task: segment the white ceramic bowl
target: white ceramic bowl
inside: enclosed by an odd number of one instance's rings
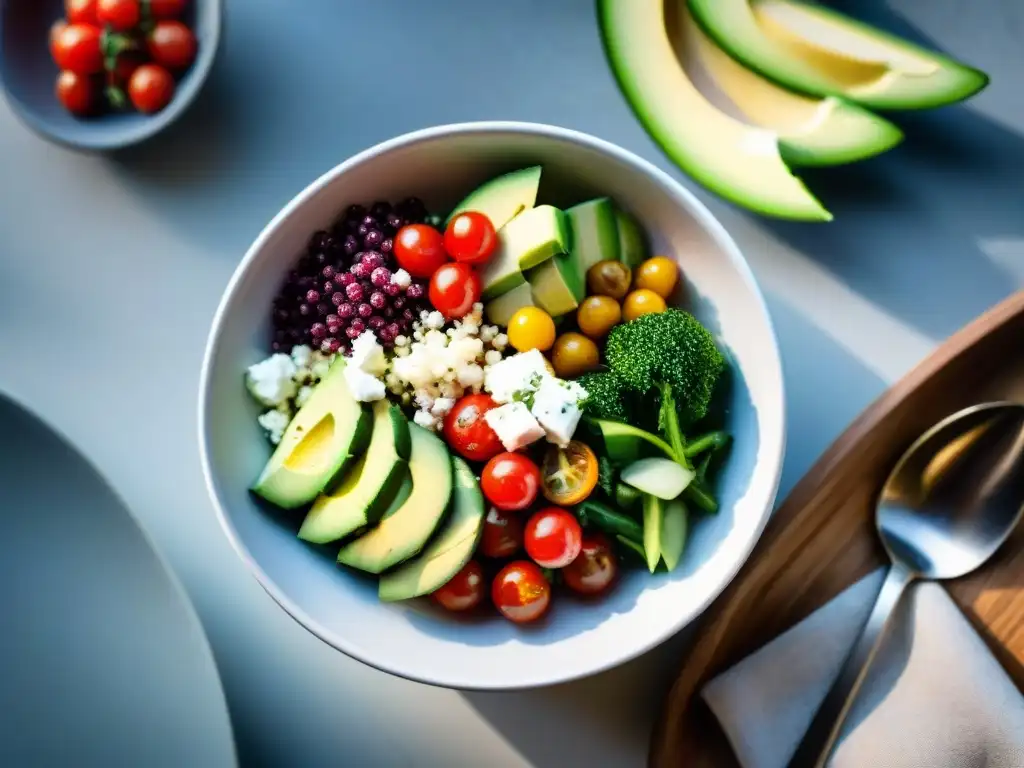
[[[665,640],[697,617],[733,578],[758,539],[775,499],[784,448],[784,408],[781,366],[773,328],[755,280],[734,242],[701,203],[663,172],[627,151],[583,133],[544,125],[492,122],[437,127],[405,135],[364,151],[328,172],[295,197],[263,230],[238,267],[224,295],[211,329],[202,375],[199,416],[201,454],[211,496],[228,537],[268,593],[303,626],[339,650],[377,668],[418,681],[462,689],[510,689],[547,685],[588,675],[627,661]],[[375,580],[364,579],[335,565],[332,548],[317,550],[294,536],[303,514],[272,512],[257,504],[246,490],[271,452],[256,423],[257,410],[243,388],[244,368],[267,355],[269,307],[277,289],[313,231],[330,223],[348,204],[420,195],[434,212],[444,212],[477,184],[503,171],[536,163],[544,165],[541,198],[560,206],[607,194],[639,218],[652,238],[655,252],[676,256],[685,280],[686,306],[715,331],[734,369],[727,408],[734,444],[717,482],[723,510],[696,522],[682,562],[674,573],[652,576],[641,570],[631,571],[606,598],[588,603],[567,597],[554,602],[546,620],[536,626],[516,626],[496,616],[467,620],[440,613],[426,600],[395,604],[378,603]]]

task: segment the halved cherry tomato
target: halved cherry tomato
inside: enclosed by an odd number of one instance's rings
[[[129,96],[133,104],[141,113],[154,113],[164,108],[172,99],[175,87],[173,77],[165,68],[154,64],[146,64],[135,69],[130,79],[128,89]]]
[[[173,70],[182,70],[190,66],[195,58],[197,46],[196,38],[188,26],[179,21],[169,20],[163,20],[156,23],[146,38],[147,47],[151,56],[156,63]]]
[[[431,277],[428,292],[430,303],[448,319],[462,318],[472,310],[473,304],[480,300],[482,292],[482,284],[479,276],[469,265],[458,262],[452,262],[445,264],[436,270]]]
[[[152,17],[156,19],[168,19],[180,17],[183,13],[187,4],[187,0],[150,0],[149,5],[149,10]]]
[[[571,563],[563,568],[561,572],[565,584],[573,591],[583,595],[597,595],[607,590],[618,575],[618,561],[610,542],[602,533],[587,533],[583,537],[580,553]]]
[[[401,228],[394,237],[393,252],[399,265],[414,277],[429,278],[443,265],[449,261],[444,248],[443,236],[438,230],[426,224],[412,224]]]
[[[505,566],[497,575],[492,584],[492,599],[499,612],[506,618],[516,623],[527,623],[539,619],[546,611],[550,605],[551,589],[539,567],[529,561],[515,561]]]
[[[563,506],[571,506],[581,502],[591,495],[598,482],[598,460],[593,450],[587,444],[573,439],[564,449],[554,445],[546,451],[542,464],[542,492],[545,498],[551,502]]]
[[[446,416],[443,429],[445,438],[449,446],[462,456],[473,461],[486,461],[504,450],[500,439],[484,418],[485,413],[499,406],[490,395],[480,393],[467,395],[459,399]]]
[[[51,41],[51,52],[56,63],[60,69],[83,75],[97,74],[103,70],[103,57],[101,49],[101,32],[98,27],[86,24],[68,24],[59,29],[54,29]]]
[[[65,0],[65,15],[69,23],[80,23],[97,25],[96,6],[96,0]]]
[[[456,216],[449,222],[444,235],[444,245],[448,254],[457,261],[475,265],[485,263],[492,256],[497,244],[497,234],[491,221],[485,214],[475,211],[467,211]]]
[[[488,510],[484,523],[478,552],[487,557],[497,559],[510,557],[518,552],[523,545],[523,539],[524,533],[523,524],[519,516],[513,513],[507,513],[492,506]]]
[[[457,612],[467,611],[477,606],[482,600],[485,589],[484,571],[478,562],[472,560],[444,585],[431,594],[432,599],[443,607],[450,611]]]
[[[582,529],[577,519],[568,511],[559,507],[548,507],[536,513],[528,520],[524,534],[524,545],[528,555],[540,566],[546,568],[562,568],[570,564],[580,553],[582,542]]]
[[[98,90],[93,78],[68,71],[63,71],[57,78],[55,92],[62,105],[71,113],[77,115],[87,115],[95,108]]]
[[[96,9],[96,17],[99,25],[109,25],[116,30],[126,32],[131,30],[139,24],[141,17],[141,12],[139,0],[97,0]]]
[[[481,488],[484,495],[494,506],[503,511],[513,511],[525,509],[531,505],[536,498],[541,482],[540,470],[535,463],[522,454],[507,452],[503,452],[491,458],[485,466],[481,475]]]

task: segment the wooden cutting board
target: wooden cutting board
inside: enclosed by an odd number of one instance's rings
[[[723,734],[699,693],[705,683],[801,620],[885,561],[873,527],[874,501],[892,466],[913,440],[934,423],[964,407],[984,401],[1004,399],[1024,402],[1024,293],[1020,291],[953,336],[873,404],[834,442],[776,512],[747,564],[702,618],[678,677],[668,695],[652,737],[649,758],[651,768],[731,768],[739,766]],[[986,568],[946,587],[1019,687],[1024,691],[1024,528],[1016,533]]]

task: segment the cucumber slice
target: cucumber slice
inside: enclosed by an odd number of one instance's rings
[[[661,532],[664,513],[664,506],[662,500],[655,496],[645,494],[643,500],[643,546],[646,560],[650,573],[654,572],[661,557]]]
[[[695,477],[694,471],[668,459],[653,457],[638,460],[624,468],[620,475],[621,480],[643,492],[667,501],[674,499],[680,495]]]
[[[668,571],[673,571],[681,560],[686,541],[688,530],[688,511],[684,503],[680,498],[664,504],[660,533],[660,545],[661,557],[665,564]]]

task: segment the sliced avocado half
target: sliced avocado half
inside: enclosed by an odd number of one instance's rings
[[[769,216],[806,221],[828,221],[833,217],[790,171],[780,152],[777,133],[742,122],[716,108],[698,89],[681,67],[666,28],[664,0],[597,0],[603,42],[612,69],[626,98],[640,121],[668,156],[685,172],[707,188],[740,205]]]
[[[748,69],[725,53],[704,33],[683,4],[686,0],[668,0],[676,4],[666,15],[679,57],[692,80],[714,105],[739,120],[774,131],[779,135],[779,153],[790,166],[827,166],[855,162],[881,153],[897,145],[903,138],[902,132],[892,123],[862,107],[839,98],[802,95],[782,87]]]
[[[540,205],[518,215],[498,232],[498,244],[495,252],[488,262],[480,271],[483,301],[488,301],[504,294],[525,282],[523,272],[548,260],[556,254],[569,252],[570,237],[564,212],[550,205]]]
[[[307,505],[329,484],[344,474],[366,449],[371,436],[372,418],[370,410],[351,395],[343,374],[345,359],[339,357],[289,424],[279,444],[252,487],[253,492],[279,507],[291,509]]]
[[[472,192],[458,204],[449,216],[445,224],[460,213],[471,210],[483,213],[491,220],[495,230],[499,230],[522,211],[533,208],[536,201],[542,170],[541,166],[533,166],[508,173],[490,180]]]
[[[698,23],[723,50],[748,68],[788,88],[820,96],[837,96],[877,109],[922,109],[958,102],[980,91],[988,82],[987,75],[952,58],[927,49],[819,5],[808,5],[790,0],[689,0],[689,6]]]
[[[369,445],[365,453],[336,487],[327,489],[319,495],[307,515],[298,533],[300,539],[321,544],[336,541],[368,525],[375,525],[396,495],[407,469],[406,465],[411,449],[408,422],[397,405],[391,405],[382,400],[373,404],[373,430]]]
[[[450,513],[446,521],[422,553],[393,571],[381,576],[379,583],[379,598],[384,601],[394,601],[408,599],[431,593],[446,583],[470,561],[482,533],[485,516],[485,507],[482,494],[472,470],[464,460],[453,456],[454,485]]]
[[[371,573],[379,573],[418,554],[444,518],[452,492],[452,466],[446,444],[433,433],[414,424],[410,424],[411,451],[408,465],[412,488],[407,499],[399,507],[388,510],[377,525],[353,541],[343,546],[338,555],[338,562]]]

